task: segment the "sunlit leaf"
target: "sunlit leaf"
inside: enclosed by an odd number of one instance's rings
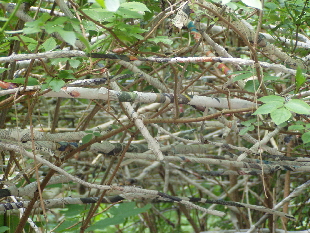
[[[295,93],[297,93],[302,85],[306,82],[307,79],[303,76],[302,71],[300,67],[298,67],[297,70],[295,78],[295,83],[296,87],[295,89]]]
[[[121,4],[121,7],[127,9],[134,11],[140,11],[144,12],[146,11],[150,12],[150,11],[146,6],[145,4],[138,2],[126,2]]]
[[[49,51],[55,49],[55,48],[57,44],[54,38],[53,37],[49,37],[42,45],[45,50],[45,51]]]
[[[106,8],[105,1],[106,0],[96,0],[96,1],[101,7],[105,9]]]
[[[58,31],[58,32],[63,39],[68,43],[71,45],[74,45],[76,40],[76,37],[74,32],[72,31],[67,31],[62,30]]]
[[[303,134],[301,138],[302,138],[303,142],[303,143],[307,143],[310,142],[310,132],[307,132]]]
[[[65,85],[65,82],[62,80],[58,79],[54,79],[50,81],[49,86],[53,91],[58,92],[59,92],[61,88]]]
[[[271,102],[267,104],[264,104],[257,109],[253,114],[253,115],[262,114],[267,114],[272,112],[273,111],[274,111],[280,107],[284,106],[283,105],[283,103],[276,101],[272,102]]]
[[[261,10],[262,10],[262,4],[260,0],[241,0],[243,3],[251,7],[257,8]]]
[[[87,143],[93,138],[93,134],[89,134],[85,135],[82,139],[82,143],[84,144]]]
[[[284,102],[285,99],[283,97],[274,95],[268,95],[270,96],[265,96],[258,99],[260,101],[266,103],[277,101],[282,102]]]
[[[292,116],[291,112],[283,107],[284,108],[280,108],[272,112],[271,113],[270,115],[272,119],[275,123],[276,125],[280,125],[280,124],[285,122]]]
[[[157,37],[149,39],[148,40],[148,41],[152,41],[156,43],[162,42],[162,43],[170,45],[174,42],[166,36],[157,36]]]
[[[289,131],[294,130],[299,130],[297,131],[302,130],[304,130],[306,128],[302,125],[292,125],[288,127],[288,130],[291,130]]]
[[[299,114],[310,114],[310,106],[308,104],[301,100],[297,99],[291,99],[289,102],[285,103],[285,107],[291,111],[292,111]]]
[[[234,82],[239,80],[243,80],[248,78],[254,75],[252,74],[254,73],[248,72],[247,73],[243,73],[238,75],[234,77],[233,76],[233,80]]]

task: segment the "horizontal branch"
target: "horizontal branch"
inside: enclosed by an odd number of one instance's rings
[[[95,88],[91,89],[78,87],[64,87],[59,92],[51,91],[43,95],[46,97],[80,98],[89,99],[115,100],[121,102],[153,103],[174,103],[174,94],[166,93],[156,93],[132,92],[121,92],[107,89],[103,87],[99,88]],[[248,101],[240,99],[233,99],[227,100],[227,98],[215,98],[202,96],[192,95],[187,95],[183,94],[178,96],[178,103],[190,105],[196,108],[201,108],[203,109],[213,107],[230,109],[248,108],[255,107],[255,103]]]
[[[76,57],[82,57],[103,58],[116,60],[131,61],[137,60],[144,61],[166,63],[195,63],[216,62],[227,63],[237,65],[243,65],[254,66],[255,61],[246,59],[238,58],[233,58],[211,57],[180,57],[168,58],[146,57],[142,57],[140,58],[126,55],[108,54],[92,53],[88,54],[82,51],[74,50],[67,51],[63,50],[64,51],[57,51],[41,53],[31,54],[13,54],[7,57],[0,57],[0,63],[19,61],[24,60],[46,58],[53,58]],[[295,75],[297,70],[287,68],[283,65],[277,64],[272,64],[265,62],[259,62],[260,66],[264,68],[271,69],[280,72],[289,73]],[[308,77],[310,75],[303,74]]]

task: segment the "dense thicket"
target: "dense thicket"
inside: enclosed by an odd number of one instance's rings
[[[309,227],[310,120],[309,91],[308,85],[310,56],[309,0],[265,1],[165,1],[148,0],[122,2],[98,0],[94,1],[55,0],[49,1],[11,1],[1,1],[0,92],[0,140],[1,162],[0,205],[1,217],[0,232],[152,232],[235,232],[242,229],[247,232],[275,232],[305,230]]]

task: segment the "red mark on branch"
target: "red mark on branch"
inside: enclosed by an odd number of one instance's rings
[[[230,70],[227,66],[221,63],[221,64],[218,65],[218,68],[226,75]]]
[[[71,96],[76,98],[80,96],[80,93],[77,91],[73,91],[69,93]]]
[[[4,89],[12,89],[18,87],[13,83],[11,83],[0,81],[0,87]]]
[[[133,56],[129,56],[130,60],[130,61],[139,60],[139,59]]]
[[[121,53],[128,48],[124,47],[120,47],[122,48],[116,48],[112,50],[112,52],[117,53]]]

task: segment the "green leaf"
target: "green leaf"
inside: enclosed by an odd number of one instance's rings
[[[302,125],[292,125],[288,127],[288,130],[296,130],[301,131],[299,130],[303,130],[306,128]]]
[[[296,86],[295,93],[297,93],[302,85],[306,82],[306,78],[304,77],[302,73],[302,69],[299,67],[298,66],[295,78],[295,84]]]
[[[98,132],[94,132],[93,135],[99,137],[97,136],[101,136],[102,135]]]
[[[122,17],[125,18],[143,18],[143,14],[140,13],[136,11],[128,10],[130,9],[120,8],[116,13]]]
[[[273,81],[281,79],[279,78],[281,77],[273,76],[264,76],[263,79],[265,81]]]
[[[29,77],[28,80],[27,85],[30,86],[38,85],[39,83],[37,79],[32,77]]]
[[[55,232],[63,232],[67,233],[70,232],[74,232],[75,228],[80,228],[82,224],[77,222],[79,221],[77,220],[70,220],[66,219],[66,221],[62,222],[61,225],[60,225],[57,227]],[[74,227],[72,229],[72,226],[76,226]]]
[[[68,22],[66,21],[71,20],[67,17],[58,17],[54,20],[47,23],[51,23],[53,25],[62,25],[66,23],[64,22]]]
[[[5,68],[1,67],[0,70],[0,74],[9,69],[7,68]],[[4,81],[5,81],[5,80],[4,79]],[[11,80],[10,81],[11,83]]]
[[[41,27],[45,26],[46,21],[50,19],[52,17],[47,13],[43,13],[40,18],[34,21],[30,22],[26,22],[25,24],[25,28],[23,30],[24,33],[27,34],[36,33],[41,31]]]
[[[69,205],[65,206],[67,207],[66,209],[62,209],[60,212],[64,214],[67,220],[68,219],[78,219],[83,211],[83,208],[82,210],[81,205],[75,204],[71,204],[73,205]]]
[[[303,143],[307,143],[310,142],[310,132],[307,132],[303,134],[301,138],[302,138],[303,142]]]
[[[255,128],[252,124],[251,126],[243,128],[244,129],[240,130],[239,135],[244,135],[249,131],[251,131],[255,129]]]
[[[38,41],[30,37],[28,37],[23,35],[18,36],[20,37],[15,36],[8,39],[12,40],[14,39],[19,41],[22,40],[23,42],[28,44],[29,43],[37,44],[38,42]]]
[[[55,25],[57,26],[49,26],[45,27],[45,31],[50,34],[55,33],[53,32],[58,32],[63,31],[63,28],[61,24],[61,26]]]
[[[77,68],[80,64],[81,62],[79,60],[75,60],[71,59],[70,61],[69,59],[70,66],[74,68]],[[76,78],[73,76],[72,74],[73,78]]]
[[[88,40],[80,33],[76,33],[76,37],[86,46],[86,52],[90,52],[91,50],[90,44]]]
[[[258,99],[258,100],[262,102],[267,103],[275,101],[284,102],[285,99],[283,97],[274,95],[268,95],[270,96],[265,96]]]
[[[96,0],[96,1],[101,7],[105,9],[106,8],[105,4],[105,0]]]
[[[291,112],[283,107],[284,108],[280,108],[270,113],[272,119],[275,123],[276,125],[280,125],[280,124],[285,122],[292,116]]]
[[[42,45],[45,50],[45,51],[49,51],[55,49],[55,48],[57,44],[54,38],[52,37],[51,37],[47,39]]]
[[[247,73],[243,73],[234,77],[233,80],[233,82],[246,79],[253,76],[253,73],[249,72]]]
[[[267,104],[264,104],[257,109],[253,114],[253,115],[262,114],[266,114],[270,113],[283,106],[283,103],[281,102],[273,101],[275,102],[271,102]]]
[[[279,6],[276,4],[272,2],[267,2],[263,5],[266,7],[272,10],[274,10],[278,8]]]
[[[156,43],[156,44],[160,42],[164,43],[165,44],[172,45],[173,41],[166,36],[156,36],[158,37],[148,39],[148,41],[151,41]]]
[[[137,215],[151,208],[151,205],[149,204],[141,208],[136,208],[135,206],[135,202],[130,202],[128,203],[121,203],[118,207],[118,208],[115,206],[110,209],[110,213],[114,215],[114,217],[102,220],[99,221],[95,223],[86,230],[87,232],[92,231],[96,229],[103,229],[107,227],[107,226],[120,224],[124,222],[126,218],[132,216]]]
[[[245,126],[249,126],[257,120],[254,118],[243,122],[240,123]]]
[[[261,10],[262,10],[262,4],[260,0],[241,0],[243,3],[251,7],[257,8]]]
[[[24,84],[26,79],[24,78],[16,78],[12,80],[4,80],[5,82],[9,82],[19,84]],[[29,77],[28,80],[27,85],[30,86],[38,85],[38,83],[37,79],[33,78],[34,77]]]
[[[111,218],[107,218],[96,222],[86,229],[85,232],[88,232],[93,231],[98,229],[102,229],[101,230],[111,225],[117,225],[122,223],[126,220],[123,218],[118,217],[115,217]]]
[[[75,77],[72,73],[74,72],[71,70],[61,70],[58,75],[59,79],[75,79]]]
[[[144,12],[146,11],[150,12],[150,11],[146,6],[145,4],[138,2],[125,2],[121,4],[121,7],[125,9],[129,9],[128,10],[140,12],[140,11]]]
[[[41,29],[38,27],[28,27],[27,29],[27,27],[23,29],[23,33],[26,34],[31,34],[41,32]]]
[[[59,92],[61,88],[65,85],[65,82],[62,80],[58,79],[54,79],[50,81],[49,86],[53,91],[58,92]]]
[[[6,232],[6,231],[10,229],[9,227],[5,226],[1,226],[0,229],[0,233]]]
[[[45,75],[45,79],[46,78],[44,83],[43,83],[41,87],[42,89],[43,90],[48,88],[49,87],[49,83],[53,80],[53,78],[48,76],[46,77]]]
[[[249,80],[248,82],[247,80],[245,87],[244,85],[244,89],[250,92],[254,92],[257,91],[258,87],[259,87],[259,83],[258,80]]]
[[[89,134],[85,135],[82,139],[82,143],[84,144],[87,143],[93,138],[93,134]]]
[[[63,39],[68,43],[69,43],[69,44],[74,46],[76,39],[75,33],[73,31],[69,31],[62,30],[58,31],[58,32]]]
[[[69,60],[69,58],[53,58],[55,59],[51,59],[51,64],[54,65],[59,65],[59,63],[63,63],[63,64]]]
[[[299,114],[310,114],[310,106],[308,104],[301,100],[297,99],[291,99],[289,102],[285,103],[285,107],[289,110]]]

